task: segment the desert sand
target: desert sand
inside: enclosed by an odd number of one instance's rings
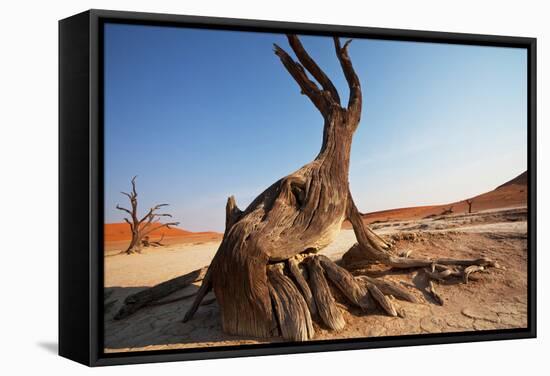
[[[157,230],[151,232],[150,237],[152,241],[160,240],[162,236],[162,243],[167,245],[174,244],[199,244],[209,242],[221,241],[223,235],[214,231],[198,232],[193,232],[171,227],[173,228],[164,228]],[[125,250],[128,245],[131,238],[131,234],[127,223],[110,223],[104,225],[105,249],[104,247],[105,255],[113,255]]]
[[[445,301],[443,306],[438,305],[426,291],[427,282],[423,274],[383,269],[377,271],[381,277],[400,283],[419,298],[419,304],[396,301],[401,317],[388,317],[374,307],[366,314],[340,300],[347,324],[344,330],[336,332],[317,326],[315,340],[427,333],[454,332],[527,327],[527,204],[526,187],[520,176],[492,191],[474,198],[473,213],[468,214],[466,204],[462,202],[428,207],[397,209],[364,215],[364,219],[377,233],[394,242],[396,251],[410,250],[414,256],[468,258],[487,257],[498,261],[501,267],[485,273],[477,273],[469,283],[439,284],[438,291]],[[138,255],[118,254],[123,248],[126,240],[112,236],[106,245],[104,310],[105,334],[105,352],[118,352],[265,343],[265,339],[235,337],[224,334],[220,328],[219,308],[211,292],[190,322],[182,323],[182,318],[193,301],[193,297],[163,305],[146,307],[126,319],[115,321],[113,317],[128,295],[209,264],[221,240],[221,233],[193,233],[182,230],[166,236],[167,246],[159,248],[148,248]],[[336,261],[356,242],[354,233],[344,225],[337,239],[321,252]],[[198,288],[193,285],[173,294],[170,298],[190,294]],[[453,213],[440,215],[449,205],[453,205]],[[358,269],[353,274],[360,275],[367,271]],[[281,340],[276,338],[268,341],[276,342]]]

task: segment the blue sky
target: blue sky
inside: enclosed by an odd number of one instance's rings
[[[114,205],[127,203],[120,191],[128,190],[131,177],[137,175],[141,211],[156,203],[170,203],[169,211],[184,229],[223,231],[225,200],[235,194],[239,207],[244,208],[267,186],[312,160],[321,146],[323,119],[311,102],[304,96],[272,51],[274,41],[290,53],[285,36],[277,34],[221,31],[132,25],[106,24],[105,29],[105,222],[121,222],[124,215]],[[355,39],[348,49],[362,84],[364,105],[361,123],[354,137],[349,178],[352,192],[360,210],[364,212],[400,207],[445,203],[463,199],[492,189],[527,169],[527,54],[523,49]],[[330,37],[302,36],[302,43],[339,89],[343,104],[347,102],[348,91]]]

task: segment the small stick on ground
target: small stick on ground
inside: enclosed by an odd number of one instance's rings
[[[427,276],[431,279],[439,281],[443,281],[445,280],[452,275],[453,275],[453,271],[451,269],[447,269],[439,271],[431,271],[427,269],[424,270]]]
[[[468,279],[471,273],[482,271],[483,271],[486,269],[482,266],[472,265],[467,267],[466,267],[463,272],[463,279],[465,284],[469,283],[468,282]]]
[[[431,279],[429,282],[429,286],[427,290],[439,305],[443,306],[444,305],[444,301],[442,297],[437,293],[435,289],[435,285],[433,281]]]

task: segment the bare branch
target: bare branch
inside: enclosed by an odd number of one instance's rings
[[[334,36],[334,42],[336,53],[348,84],[350,90],[350,94],[348,104],[348,110],[352,110],[360,114],[361,110],[362,98],[360,82],[358,77],[354,69],[347,50],[351,40],[346,41],[343,47],[341,47],[339,38]]]
[[[152,224],[156,224],[160,223],[160,217],[165,217],[163,216],[169,217],[173,217],[169,214],[162,214],[150,213],[152,214],[147,214],[149,215],[143,218],[149,220],[143,224],[144,220],[140,221],[139,224],[140,228],[142,231],[149,227]]]
[[[134,198],[138,197],[137,196],[137,194],[135,180],[137,177],[137,175],[135,176],[131,179],[132,189],[132,193]]]
[[[274,44],[274,49],[275,53],[280,59],[287,70],[301,88],[301,93],[309,97],[310,99],[323,115],[327,115],[330,104],[314,82],[309,79],[302,65],[296,62],[280,47],[276,44]]]
[[[131,201],[132,199],[132,195],[126,192],[121,191],[120,193],[126,195]]]
[[[291,47],[292,48],[301,64],[304,66],[326,91],[330,93],[333,99],[336,104],[340,105],[340,98],[336,88],[328,77],[310,56],[304,48],[300,41],[296,35],[287,35],[288,40]]]
[[[133,234],[134,230],[134,226],[132,222],[127,218],[125,216],[124,221],[130,225],[131,231]]]
[[[132,216],[132,212],[130,210],[120,206],[117,203],[116,208],[116,209],[127,212],[128,214]]]
[[[171,218],[171,215],[167,214],[154,214],[154,210],[155,211],[161,208],[161,207],[168,206],[168,204],[159,204],[149,210],[147,214],[140,220],[139,221],[140,224],[148,218],[153,215],[160,216],[170,216]]]

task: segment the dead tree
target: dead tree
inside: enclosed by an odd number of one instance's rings
[[[141,218],[138,217],[138,204],[136,186],[135,182],[136,176],[134,176],[131,180],[132,189],[130,193],[124,192],[120,192],[129,198],[131,209],[124,208],[117,204],[116,208],[127,213],[130,217],[129,218],[125,217],[124,220],[130,226],[131,234],[131,240],[129,245],[125,252],[126,254],[139,253],[144,245],[144,239],[146,239],[146,243],[149,243],[148,236],[151,233],[162,228],[171,228],[171,226],[177,226],[179,222],[160,223],[162,217],[173,217],[169,214],[156,212],[163,207],[168,206],[168,204],[159,204],[149,209],[149,211]],[[159,240],[158,245],[161,245]]]
[[[324,325],[337,330],[345,326],[344,319],[327,283],[340,290],[349,302],[365,309],[367,302],[365,295],[368,291],[375,302],[391,315],[395,315],[395,310],[383,290],[371,281],[360,282],[345,270],[326,258],[316,256],[317,252],[332,242],[340,230],[343,221],[349,218],[365,260],[401,268],[425,268],[433,264],[452,265],[492,265],[490,260],[434,260],[399,257],[393,253],[388,243],[365,225],[350,193],[348,181],[352,137],[360,122],[362,103],[361,85],[348,53],[349,40],[342,45],[338,38],[334,38],[334,47],[350,91],[348,103],[343,106],[338,92],[332,82],[305,50],[297,36],[289,34],[288,41],[298,60],[296,61],[278,45],[274,45],[274,51],[303,93],[320,112],[324,120],[322,145],[319,153],[313,161],[272,184],[243,211],[238,208],[233,197],[229,197],[226,208],[226,227],[222,241],[193,303],[183,321],[190,319],[209,290],[213,289],[220,308],[223,330],[230,334],[260,337],[269,337],[278,331],[285,339],[300,340],[312,338],[314,334],[311,324],[313,306]],[[300,278],[301,273],[309,278]]]
[[[469,214],[473,212],[472,211],[473,199],[467,199],[466,202],[468,205],[468,212]]]

